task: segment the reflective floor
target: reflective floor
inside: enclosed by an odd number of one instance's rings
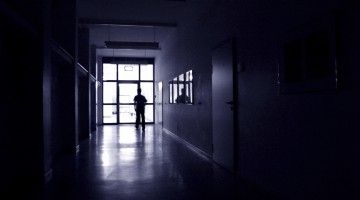
[[[134,125],[116,125],[100,127],[90,140],[83,142],[80,147],[80,151],[77,156],[68,156],[57,162],[54,171],[53,179],[47,187],[42,199],[150,199],[263,199],[267,199],[259,192],[245,184],[226,171],[190,150],[183,145],[153,126],[147,126],[145,133],[135,130]]]

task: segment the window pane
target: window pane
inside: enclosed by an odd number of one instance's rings
[[[189,72],[189,81],[192,81],[193,79],[193,74],[191,69]]]
[[[136,64],[119,64],[118,67],[118,74],[119,80],[138,80],[139,78],[139,66]]]
[[[134,105],[120,105],[119,108],[120,116],[119,114],[119,119],[120,123],[135,123],[136,119],[136,114],[134,109]]]
[[[141,80],[153,80],[153,65],[151,64],[147,64],[145,65],[140,65],[141,75],[140,73],[141,77]]]
[[[188,83],[184,86],[186,86],[186,94],[189,98],[190,97],[190,93],[189,95],[190,91],[190,84]]]
[[[122,103],[134,103],[133,99],[137,94],[137,84],[129,83],[131,84],[124,83],[120,83],[119,86],[119,102]]]
[[[175,79],[172,81],[174,81],[173,94],[173,100],[175,100],[178,96],[178,89],[177,78],[173,78]]]
[[[112,105],[103,105],[103,122],[106,123],[117,123],[117,107]]]
[[[115,82],[104,82],[103,85],[103,102],[106,103],[116,103],[117,101],[116,96],[117,90],[116,92],[116,87],[117,83]]]
[[[184,87],[184,84],[179,84],[179,95],[181,95],[183,91]]]
[[[147,103],[153,103],[153,83],[151,82],[142,82],[140,83],[140,87],[142,90],[142,95],[144,95],[147,100]]]
[[[194,84],[190,83],[190,89],[189,87],[190,93],[190,97],[189,95],[191,103],[194,103],[193,94],[193,85]]]
[[[145,122],[152,122],[154,121],[153,116],[153,112],[154,106],[152,105],[146,105],[145,110]]]
[[[180,95],[184,92],[186,92],[182,89],[184,89],[184,80],[185,82],[184,74],[180,74],[178,77],[178,82],[179,86],[178,90],[179,88],[179,95]]]
[[[186,72],[186,94],[190,99],[190,103],[194,103],[193,90],[193,77],[192,70],[190,70]]]
[[[117,79],[116,74],[116,64],[112,64],[104,63],[103,66],[103,80],[115,80]]]
[[[179,81],[180,83],[184,81],[184,74],[180,74],[182,75],[179,75]]]
[[[173,103],[173,85],[171,81],[169,84],[169,100],[170,102],[168,103]]]

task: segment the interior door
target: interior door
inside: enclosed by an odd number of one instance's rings
[[[213,138],[213,157],[214,161],[229,170],[234,172],[234,154],[235,156],[234,145],[235,140],[234,135],[235,130],[234,125],[235,112],[234,111],[234,101],[235,103],[234,94],[234,61],[233,57],[234,55],[233,41],[229,40],[222,43],[213,50],[212,55],[212,108],[213,114],[212,118]]]

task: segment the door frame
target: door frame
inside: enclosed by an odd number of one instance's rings
[[[164,88],[163,81],[159,81],[157,84],[158,90],[158,95],[156,95],[161,97],[158,104],[158,109],[161,108],[161,112],[159,113],[161,116],[161,121],[158,121],[158,124],[160,124],[162,129],[163,125],[163,103],[164,97],[163,93],[164,91],[163,86]],[[161,91],[159,85],[159,84],[161,84]],[[160,95],[161,92],[161,96]]]
[[[116,103],[106,103],[102,102],[101,105],[102,107],[105,105],[113,105],[117,106],[116,110],[117,114],[116,119],[117,117],[117,122],[113,123],[104,123],[103,121],[102,125],[109,125],[130,124],[135,124],[135,122],[131,123],[120,123],[120,113],[119,106],[121,105],[119,101],[119,84],[122,83],[136,83],[139,87],[142,82],[146,82],[154,84],[153,85],[153,99],[152,103],[146,103],[146,105],[152,105],[153,107],[153,121],[151,122],[144,122],[147,124],[154,124],[155,122],[155,109],[156,111],[155,105],[156,107],[155,98],[155,64],[154,60],[151,62],[144,62],[148,59],[136,58],[132,59],[128,59],[131,61],[127,61],[126,58],[121,58],[119,61],[115,62],[102,62],[102,66],[101,66],[103,69],[103,65],[108,63],[115,64],[116,66],[116,80],[105,80],[107,81],[102,80],[102,83],[107,82],[112,82],[116,83],[117,87],[116,88]],[[139,69],[139,79],[137,80],[119,80],[118,73],[118,65],[121,64],[131,64],[138,65]],[[143,64],[152,64],[153,66],[153,80],[141,80],[141,65]],[[102,98],[104,95],[104,85],[102,88]],[[102,117],[103,119],[103,115],[104,109],[102,108]],[[122,104],[125,105],[134,105],[132,104]]]

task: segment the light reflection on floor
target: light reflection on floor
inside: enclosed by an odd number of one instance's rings
[[[101,145],[102,149],[101,158],[103,169],[103,180],[119,180],[131,183],[135,181],[145,181],[151,179],[154,174],[154,162],[153,158],[154,146],[153,138],[154,130],[153,132],[154,126],[147,127],[145,133],[135,129],[133,125],[123,125],[115,128],[112,126],[104,126],[103,133],[103,142]],[[161,146],[161,139],[160,142],[156,142]]]
[[[153,199],[157,200],[170,199],[252,199],[259,194],[257,190],[253,193],[239,193],[241,188],[245,188],[249,186],[242,186],[238,187],[233,176],[207,160],[199,156],[171,137],[163,133],[161,129],[148,124],[145,133],[141,131],[136,131],[134,125],[108,125],[99,128],[90,140],[84,141],[80,146],[80,152],[76,155],[69,155],[65,157],[55,165],[53,179],[45,192],[43,200],[86,199],[98,200],[139,199],[144,200]],[[269,199],[262,196],[258,199]],[[245,198],[236,198],[241,196]]]

